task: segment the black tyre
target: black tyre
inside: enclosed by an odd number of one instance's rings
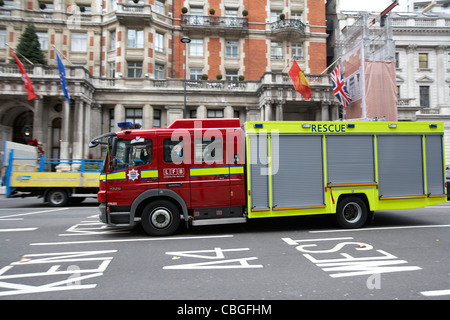
[[[67,193],[64,189],[53,189],[48,192],[47,196],[47,200],[50,206],[55,207],[60,207],[65,206],[67,205],[69,201],[69,197]]]
[[[358,228],[362,227],[365,223],[368,217],[368,209],[366,203],[361,199],[357,197],[346,197],[339,201],[337,208],[336,217],[338,223],[342,228],[351,229]]]
[[[172,234],[176,232],[179,226],[180,222],[180,213],[176,205],[169,201],[163,200],[157,200],[146,205],[142,212],[141,219],[141,223],[144,230],[148,235],[155,236],[167,236]]]

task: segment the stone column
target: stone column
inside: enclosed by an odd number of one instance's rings
[[[266,102],[264,106],[264,121],[271,121],[272,119],[272,107],[270,102]]]
[[[199,105],[201,106],[198,106],[196,111],[197,115],[196,114],[197,119],[206,119],[207,117],[207,110],[205,106],[203,105]]]
[[[143,106],[143,128],[153,128],[153,124],[154,110],[152,106],[147,104]]]
[[[231,106],[226,106],[224,110],[224,118],[233,118],[234,116],[234,108]]]
[[[82,159],[83,157],[84,132],[85,131],[84,122],[84,102],[78,98],[75,102],[74,124],[73,133],[74,131],[73,154],[73,159]],[[72,167],[78,168],[80,166],[78,165]]]
[[[43,100],[37,97],[34,101],[34,105],[33,126],[33,139],[37,139],[39,143],[44,144],[43,137],[44,139],[43,132],[43,125],[44,119],[48,118],[44,116],[43,111]]]
[[[121,104],[116,104],[114,110],[114,117],[115,125],[114,129],[115,131],[119,129],[117,125],[117,123],[126,121],[125,120],[125,107]]]
[[[61,159],[67,159],[71,158],[72,150],[69,139],[70,139],[70,129],[71,125],[70,112],[70,105],[68,101],[64,99],[63,104],[62,102],[63,109],[61,129],[60,155]],[[56,166],[56,171],[70,171],[70,165],[65,163],[61,163]]]
[[[415,56],[416,48],[418,48],[414,45],[411,45],[406,48],[407,54],[407,84],[408,94],[407,98],[414,99],[416,98],[415,89]],[[419,99],[418,99],[411,101],[411,105],[418,106],[419,104]]]
[[[283,102],[281,101],[279,101],[276,106],[276,119],[274,120],[279,121],[283,121]]]

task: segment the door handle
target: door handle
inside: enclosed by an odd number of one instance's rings
[[[169,184],[166,184],[166,187],[180,187],[184,184],[180,183],[173,183]]]

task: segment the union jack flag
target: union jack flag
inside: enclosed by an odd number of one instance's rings
[[[336,97],[344,107],[347,107],[352,101],[350,94],[349,94],[345,84],[344,79],[340,71],[340,68],[339,63],[331,73],[330,76],[332,81],[333,87],[333,92]]]

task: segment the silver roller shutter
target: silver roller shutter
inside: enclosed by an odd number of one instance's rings
[[[426,153],[426,160],[427,182],[427,190],[428,194],[435,195],[440,195],[445,194],[444,185],[444,176],[443,172],[444,168],[443,158],[442,137],[441,135],[425,135]]]

